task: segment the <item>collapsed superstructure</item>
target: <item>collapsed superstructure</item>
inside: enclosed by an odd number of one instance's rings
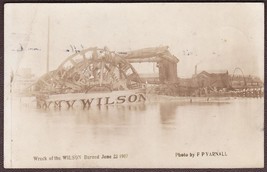
[[[158,68],[159,74],[159,80],[158,84],[169,83],[176,83],[177,81],[177,63],[179,62],[178,58],[171,54],[168,49],[168,46],[163,46],[165,47],[148,48],[122,53],[120,54],[124,54],[124,58],[130,63],[140,63],[145,62],[156,63]]]

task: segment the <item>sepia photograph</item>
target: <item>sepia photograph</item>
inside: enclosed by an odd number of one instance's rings
[[[5,3],[4,8],[4,168],[10,168],[264,168],[264,3]]]

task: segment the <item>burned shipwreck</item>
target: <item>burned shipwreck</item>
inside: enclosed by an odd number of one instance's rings
[[[123,52],[117,52],[111,51],[107,48],[100,48],[95,47],[85,49],[70,56],[60,64],[56,70],[50,71],[41,77],[39,79],[35,85],[35,94],[37,98],[37,102],[38,106],[48,106],[52,103],[60,107],[62,102],[66,102],[69,107],[78,99],[83,102],[93,100],[92,98],[97,99],[96,104],[110,104],[118,102],[122,103],[127,102],[145,101],[144,95],[147,91],[147,84],[154,84],[145,78],[142,78],[133,66],[132,63],[138,63],[147,62],[156,63],[159,70],[159,76],[155,84],[160,85],[177,84],[177,63],[180,61],[168,51],[168,47],[163,47],[147,48],[133,51]],[[109,99],[120,100],[108,102]]]

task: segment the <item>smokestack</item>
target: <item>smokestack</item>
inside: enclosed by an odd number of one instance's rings
[[[197,65],[195,65],[195,75],[197,75]]]

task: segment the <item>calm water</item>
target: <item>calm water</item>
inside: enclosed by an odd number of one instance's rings
[[[235,166],[245,163],[249,166],[255,162],[263,163],[263,123],[264,113],[263,99],[237,99],[227,103],[183,103],[179,102],[157,103],[151,103],[130,105],[110,106],[93,107],[89,109],[84,109],[78,108],[57,110],[53,109],[47,110],[28,108],[21,106],[13,109],[12,116],[12,131],[13,141],[12,148],[13,166],[22,167],[96,167],[100,166],[105,167],[189,167],[193,165],[200,166]],[[44,156],[83,155],[101,155],[103,154],[107,155],[120,154],[127,154],[127,158],[118,160],[114,159],[110,160],[67,160],[43,162],[37,162],[33,160],[33,156]],[[182,153],[197,152],[199,151],[222,151],[227,153],[228,157],[185,158],[178,158],[174,156],[176,152]]]

